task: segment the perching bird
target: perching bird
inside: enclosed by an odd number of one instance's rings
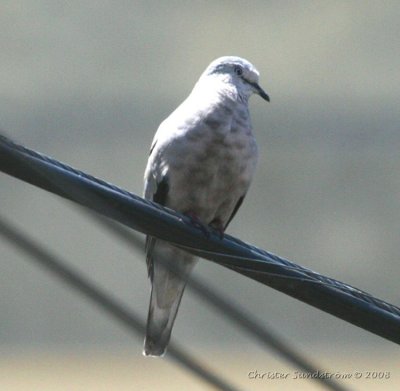
[[[253,135],[248,106],[248,99],[254,92],[269,102],[269,97],[258,83],[259,73],[253,65],[243,58],[231,56],[217,58],[208,66],[185,101],[159,126],[153,141],[145,174],[144,197],[187,215],[196,223],[212,227],[222,235],[242,203],[251,182],[257,161],[257,145]],[[162,356],[165,352],[188,276],[197,261],[193,256],[163,241],[150,236],[146,240],[146,250],[148,271],[152,286],[145,341],[143,354],[147,356]],[[160,265],[160,257],[171,261],[182,272],[180,277]]]

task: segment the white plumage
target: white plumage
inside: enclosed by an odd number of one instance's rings
[[[187,99],[166,119],[162,122],[154,138],[145,174],[144,197],[188,215],[206,226],[211,226],[222,234],[239,207],[250,185],[257,162],[257,145],[253,135],[248,106],[248,99],[255,92],[269,102],[269,97],[258,84],[259,73],[251,63],[239,57],[220,57],[212,62],[201,76]],[[185,278],[179,278],[161,266],[158,260],[161,256],[171,261],[187,276],[196,262],[194,257],[162,241],[148,236],[146,246],[148,269],[152,284],[152,289],[144,350],[145,355],[158,356],[163,355],[170,338],[172,328],[186,282]]]

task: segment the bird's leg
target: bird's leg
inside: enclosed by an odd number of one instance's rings
[[[208,225],[211,227],[215,230],[221,240],[224,238],[224,234],[225,228],[221,220],[217,218],[216,218]]]
[[[210,236],[210,232],[211,234],[209,227],[202,222],[201,221],[195,213],[191,211],[188,211],[183,214],[189,218],[192,225],[196,228],[202,231],[202,232],[208,239]]]

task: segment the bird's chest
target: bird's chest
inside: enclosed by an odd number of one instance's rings
[[[218,182],[239,179],[251,162],[253,154],[253,137],[249,134],[233,133],[231,132],[223,137],[209,135],[203,144],[198,146],[194,155],[191,165],[192,169],[198,160],[203,162],[200,168],[207,172],[210,178],[208,179],[218,179]]]
[[[168,206],[179,211],[195,210],[197,214],[207,220],[207,213],[213,214],[213,210],[218,208],[223,204],[225,209],[230,213],[239,198],[245,194],[250,184],[254,171],[257,159],[257,148],[246,107],[241,110],[235,110],[222,106],[219,111],[215,110],[201,120],[177,135],[165,150],[160,169],[167,175],[169,182],[169,189]],[[222,115],[224,111],[229,115]]]
[[[192,194],[189,196],[197,198],[201,195],[205,202],[214,203],[217,198],[235,196],[245,193],[250,183],[254,170],[257,158],[257,149],[255,141],[250,129],[234,127],[232,123],[231,130],[225,134],[217,134],[211,131],[204,134],[201,140],[195,141],[190,149],[191,153],[185,154],[185,169],[181,176],[180,181],[190,184],[189,191],[197,194]]]

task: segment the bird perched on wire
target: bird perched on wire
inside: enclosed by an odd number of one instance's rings
[[[226,228],[240,207],[252,180],[258,155],[256,142],[252,132],[248,103],[249,98],[254,92],[269,102],[269,97],[259,84],[259,73],[253,65],[242,57],[226,56],[217,59],[208,66],[195,85],[189,96],[172,114],[161,123],[154,137],[145,174],[144,197],[189,216],[193,223],[203,229],[214,229],[222,236]],[[188,276],[196,262],[195,257],[161,240],[147,236],[146,251],[148,271],[152,286],[145,341],[143,354],[147,356],[162,356],[165,352]],[[162,266],[161,258],[171,262],[179,271],[179,276]]]

